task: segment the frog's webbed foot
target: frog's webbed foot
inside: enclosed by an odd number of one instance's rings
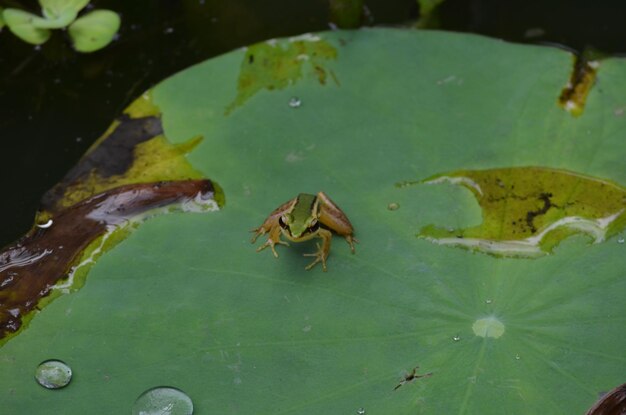
[[[319,243],[316,243],[318,250],[317,252],[309,254],[303,254],[303,256],[306,256],[315,257],[315,260],[304,269],[309,270],[312,268],[318,263],[322,262],[323,271],[325,272],[327,271],[326,264],[327,253],[324,250],[320,245]]]
[[[350,247],[351,251],[354,255],[355,251],[354,243],[359,243],[359,241],[351,235],[346,235],[345,238]]]
[[[279,257],[277,252],[275,249],[275,245],[277,244],[281,244],[286,246],[290,245],[286,242],[279,240],[281,239],[274,241],[273,239],[269,238],[268,239],[263,245],[262,245],[258,247],[256,251],[259,252],[268,247],[268,245],[271,249],[273,254],[277,259]]]
[[[257,227],[259,228],[252,229],[250,232],[254,232],[255,234],[251,239],[251,243],[255,243],[258,237],[263,235],[267,232],[265,228],[261,227]]]

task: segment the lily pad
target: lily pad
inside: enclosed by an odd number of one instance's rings
[[[605,240],[591,245],[584,234],[564,234],[549,254],[536,258],[504,258],[438,245],[416,234],[427,225],[466,230],[484,222],[480,205],[468,189],[455,185],[395,187],[395,182],[417,181],[443,173],[524,167],[551,168],[626,186],[624,157],[626,62],[621,59],[602,60],[580,116],[572,116],[558,101],[573,69],[571,54],[552,48],[516,45],[471,35],[389,29],[327,32],[307,39],[284,39],[263,44],[286,51],[298,40],[336,50],[336,55],[292,72],[277,88],[240,82],[276,79],[276,72],[300,62],[312,62],[315,46],[299,54],[264,54],[271,64],[261,65],[253,78],[242,69],[250,59],[247,50],[238,50],[195,66],[155,86],[152,96],[161,113],[164,134],[173,145],[188,143],[191,137],[205,137],[186,157],[194,170],[222,185],[227,202],[220,211],[197,215],[174,213],[149,219],[94,265],[81,289],[47,304],[23,331],[0,348],[0,390],[4,391],[3,409],[11,413],[128,413],[141,394],[156,387],[174,388],[189,396],[197,413],[345,414],[356,413],[379,414],[451,413],[468,414],[584,413],[601,393],[623,383],[626,344],[623,293],[626,288],[623,229],[612,229]],[[301,193],[326,192],[350,218],[359,241],[354,256],[341,238],[334,238],[326,274],[320,267],[305,272],[309,260],[300,254],[315,250],[314,241],[278,247],[279,260],[266,251],[256,253],[248,231],[260,224],[275,207]],[[71,367],[75,379],[64,389],[49,391],[32,380],[39,362],[60,359]],[[337,80],[321,84],[317,66]],[[532,169],[520,173],[530,181]]]

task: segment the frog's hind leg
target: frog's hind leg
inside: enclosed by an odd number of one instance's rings
[[[321,223],[335,232],[339,235],[344,237],[350,246],[352,253],[355,253],[354,243],[358,243],[358,240],[353,236],[354,230],[350,221],[341,209],[323,192],[319,192],[317,196],[320,201],[320,215],[319,219]]]
[[[358,243],[359,241],[351,235],[344,235],[345,238],[350,247],[352,253],[353,253],[354,255],[355,251],[354,243]]]

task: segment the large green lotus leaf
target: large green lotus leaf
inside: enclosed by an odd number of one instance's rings
[[[141,392],[156,386],[176,386],[193,398],[196,414],[356,414],[362,407],[366,414],[582,414],[601,394],[624,382],[626,363],[625,251],[619,231],[601,241],[576,232],[565,233],[549,254],[534,258],[507,258],[436,243],[419,235],[425,226],[461,229],[481,225],[481,207],[467,188],[453,184],[394,186],[398,181],[417,181],[448,172],[536,166],[571,172],[625,186],[626,63],[619,59],[603,60],[581,116],[575,117],[557,104],[574,65],[571,54],[552,48],[515,45],[475,36],[446,33],[379,29],[344,32],[267,43],[233,52],[190,68],[155,87],[152,96],[162,112],[166,136],[177,143],[202,134],[205,140],[187,157],[194,166],[223,187],[227,203],[221,211],[207,214],[168,214],[151,219],[98,261],[81,290],[61,297],[37,314],[26,330],[0,348],[0,387],[3,412],[45,414],[128,413]],[[278,246],[279,260],[268,250],[256,253],[248,231],[259,225],[274,208],[300,193],[324,191],[348,214],[360,242],[353,256],[344,240],[334,238],[326,273],[319,267],[304,271],[315,242]],[[75,379],[63,390],[47,391],[32,379],[37,364],[53,357],[71,365]],[[521,170],[527,182],[534,169]]]

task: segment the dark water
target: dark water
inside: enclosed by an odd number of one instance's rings
[[[55,33],[50,41],[38,49],[21,42],[5,29],[0,35],[0,181],[2,192],[0,207],[0,246],[13,241],[30,228],[42,194],[60,180],[117,115],[139,94],[170,75],[193,64],[244,45],[270,38],[328,29],[329,0],[94,0],[90,6],[115,10],[122,15],[122,26],[118,40],[104,50],[88,55],[73,53],[62,31]],[[543,0],[446,0],[440,11],[441,29],[472,32],[519,42],[536,43],[559,43],[577,50],[592,47],[614,54],[626,53],[626,2],[614,1]],[[373,25],[408,25],[419,16],[416,0],[364,0],[368,13],[367,23]],[[39,12],[36,1],[0,0],[0,6],[17,6]]]

